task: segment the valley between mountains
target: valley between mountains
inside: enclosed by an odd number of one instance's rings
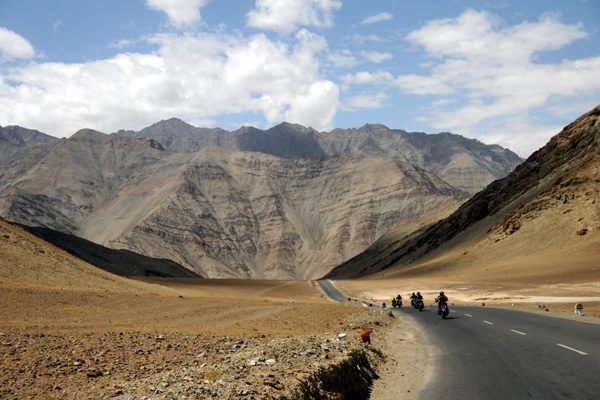
[[[157,123],[138,132],[120,131],[110,135],[87,129],[81,130],[67,139],[56,139],[42,133],[18,127],[0,127],[1,172],[0,177],[0,217],[26,226],[41,227],[82,238],[110,248],[129,250],[144,256],[169,260],[200,276],[214,278],[312,279],[325,275],[333,268],[357,255],[391,230],[404,235],[447,216],[472,194],[496,179],[503,177],[523,160],[508,150],[447,133],[432,135],[393,130],[380,125],[366,125],[359,129],[336,129],[330,132],[320,132],[298,125],[284,123],[265,131],[250,127],[231,132],[218,129],[197,128],[175,119]]]

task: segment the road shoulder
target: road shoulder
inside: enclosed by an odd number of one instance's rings
[[[415,320],[406,314],[395,313],[395,322],[387,329],[378,345],[386,357],[386,361],[379,369],[380,378],[374,382],[370,399],[379,400],[417,399],[419,391],[426,385],[430,372],[432,355],[427,346],[423,335]]]

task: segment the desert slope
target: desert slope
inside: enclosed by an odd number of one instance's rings
[[[70,290],[94,292],[154,293],[151,286],[114,275],[85,262],[17,227],[0,218],[0,286],[8,296],[8,290]]]
[[[384,237],[369,250],[335,269],[327,276],[342,278],[364,276],[378,273],[387,276],[432,276],[454,277],[460,280],[480,280],[501,279],[526,282],[587,282],[600,280],[600,160],[600,107],[597,107],[568,126],[504,179],[494,182],[463,205],[450,216],[429,227],[403,237],[391,235]]]

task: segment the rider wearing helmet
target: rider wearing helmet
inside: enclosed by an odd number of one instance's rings
[[[448,300],[448,298],[444,293],[444,291],[440,291],[439,296],[436,297],[435,302],[438,303],[438,311],[441,310],[441,306],[444,304],[447,304]]]

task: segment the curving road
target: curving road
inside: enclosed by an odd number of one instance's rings
[[[427,342],[440,350],[434,360],[433,374],[418,398],[425,400],[456,399],[540,399],[544,400],[557,399],[600,400],[600,325],[544,316],[526,312],[480,307],[452,307],[449,319],[443,320],[437,316],[436,309],[428,307],[422,312],[409,308],[403,308],[400,312],[410,315],[425,329]],[[329,282],[324,286],[331,286],[338,292],[337,299],[348,299]]]

